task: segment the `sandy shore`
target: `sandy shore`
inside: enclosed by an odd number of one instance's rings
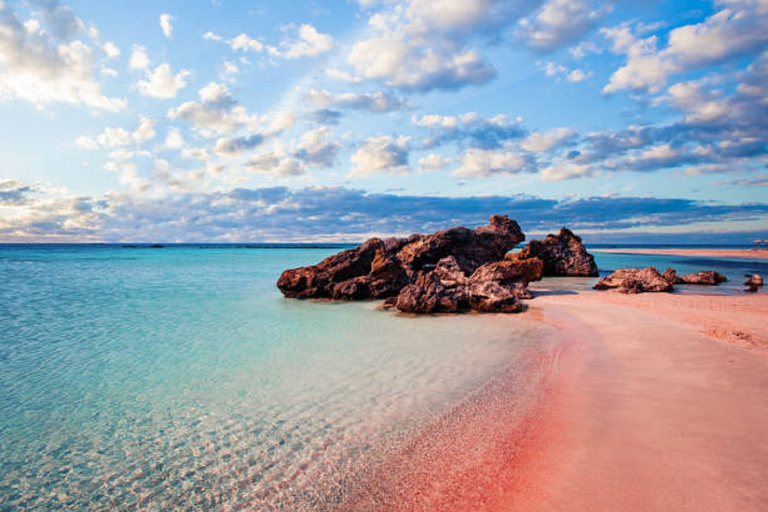
[[[620,248],[614,249],[590,249],[591,252],[600,253],[646,254],[686,256],[717,257],[728,258],[761,259],[768,259],[768,249],[746,249],[742,250],[736,249],[688,249],[684,248],[654,249]]]
[[[562,368],[560,392],[552,400],[552,410],[562,435],[552,447],[556,460],[544,488],[544,498],[529,510],[604,511],[753,511],[768,510],[768,339],[768,293],[735,297],[669,294],[628,296],[612,292],[587,292],[576,295],[544,295],[532,301],[531,307],[562,326],[560,336],[578,340],[578,350]]]
[[[405,511],[588,511],[657,512],[680,511],[768,511],[768,294],[729,296],[681,294],[652,294],[628,296],[612,292],[566,292],[538,290],[526,313],[550,326],[553,333],[544,349],[531,354],[526,365],[496,380],[371,467],[356,486],[359,490],[341,502],[338,510]],[[483,321],[514,322],[514,317],[493,314]]]

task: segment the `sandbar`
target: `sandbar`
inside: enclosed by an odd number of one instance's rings
[[[757,248],[747,249],[722,249],[676,248],[658,249],[636,248],[619,248],[601,249],[590,249],[591,252],[598,253],[612,253],[637,254],[689,256],[728,258],[751,259],[768,259],[768,249]]]

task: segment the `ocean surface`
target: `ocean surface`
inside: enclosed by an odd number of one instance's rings
[[[410,317],[380,310],[378,302],[342,303],[284,300],[274,284],[282,269],[312,264],[338,251],[338,247],[256,246],[169,246],[158,248],[111,245],[0,245],[0,511],[213,510],[329,510],[350,487],[362,468],[432,422],[489,381],[515,365],[546,336],[547,330],[530,315],[475,315]],[[625,266],[673,266],[680,272],[715,269],[731,277],[731,282],[715,290],[720,293],[739,293],[744,272],[768,273],[765,264],[746,261],[596,253],[602,272]],[[543,283],[554,289],[587,289],[595,279],[554,279]]]

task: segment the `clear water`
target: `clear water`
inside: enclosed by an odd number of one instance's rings
[[[316,262],[336,250],[166,248],[159,250],[90,246],[40,247],[0,246],[0,511],[93,510],[324,510],[344,488],[344,481],[382,447],[415,430],[503,371],[542,336],[542,328],[521,314],[490,321],[482,316],[405,317],[376,309],[378,304],[284,300],[274,285],[282,269]]]

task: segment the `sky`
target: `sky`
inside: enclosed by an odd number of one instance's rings
[[[0,2],[0,242],[280,242],[359,241],[372,236],[399,236],[460,225],[477,226],[497,212],[517,220],[529,238],[567,226],[591,242],[745,243],[768,235],[768,0],[666,1],[644,0],[250,0],[17,0]]]

